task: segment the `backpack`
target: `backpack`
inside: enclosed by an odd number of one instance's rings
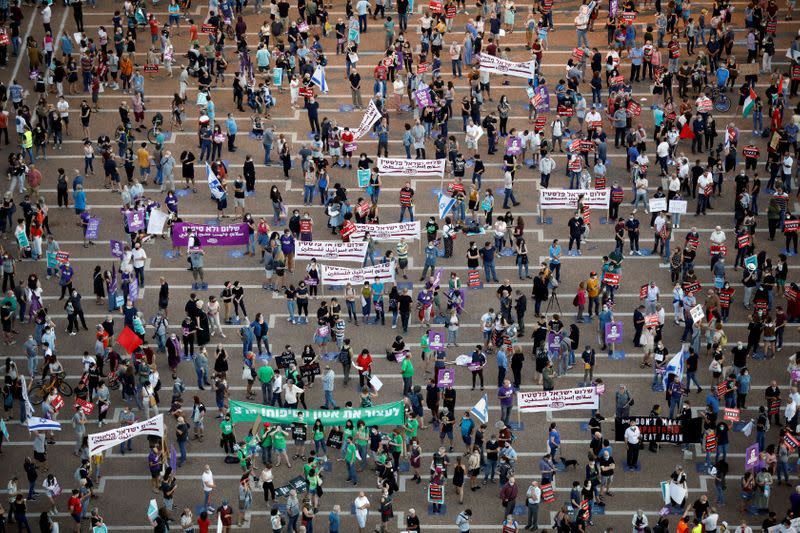
[[[350,354],[348,349],[342,348],[339,353],[338,356],[338,361],[342,364],[346,364],[350,362],[351,360]]]

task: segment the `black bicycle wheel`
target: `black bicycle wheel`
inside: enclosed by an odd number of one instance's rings
[[[59,393],[62,395],[67,397],[72,395],[73,391],[73,388],[69,384],[64,381],[61,381],[58,386]]]
[[[149,129],[147,135],[148,141],[152,144],[156,144],[158,134],[156,133],[155,129]]]
[[[36,386],[29,392],[28,396],[31,404],[36,405],[40,405],[44,401],[45,393],[41,386]]]
[[[714,108],[719,112],[723,113],[728,111],[731,106],[731,102],[729,98],[724,94],[720,94],[714,101]]]

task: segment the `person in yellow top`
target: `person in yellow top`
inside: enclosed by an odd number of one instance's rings
[[[23,150],[23,154],[28,156],[29,161],[32,165],[35,161],[35,157],[33,151],[33,135],[30,127],[26,125],[21,137],[21,145]]]
[[[588,315],[590,319],[593,315],[593,307],[594,309],[594,313],[599,315],[600,297],[600,283],[596,272],[592,271],[586,282],[586,286],[588,301]]]
[[[140,147],[137,151],[137,159],[139,167],[142,185],[147,185],[147,178],[150,173],[150,154],[147,149],[147,142],[142,142]]]

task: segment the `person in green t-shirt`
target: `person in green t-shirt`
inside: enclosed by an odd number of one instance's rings
[[[315,453],[319,455],[321,450],[323,454],[319,457],[324,457],[327,461],[327,452],[325,432],[321,419],[317,419],[312,428],[312,437],[314,444]]]
[[[261,387],[262,395],[262,403],[265,405],[272,405],[273,399],[272,385],[275,373],[274,369],[267,363],[266,363],[260,367],[257,372],[257,376]]]
[[[400,456],[405,454],[405,442],[403,436],[403,427],[396,426],[389,438],[390,449],[393,459],[393,464],[395,469],[399,468],[400,460]]]
[[[364,421],[363,420],[359,420],[356,427],[354,440],[359,454],[362,457],[360,471],[363,471],[367,466],[368,449],[369,439],[369,431]]]
[[[409,445],[411,441],[416,438],[418,433],[419,427],[419,419],[415,413],[411,413],[408,419],[406,420],[405,429],[406,441]]]
[[[424,362],[424,372],[427,373],[429,369],[429,363],[430,359],[431,351],[429,347],[429,335],[430,331],[429,329],[420,337],[421,357]]]
[[[271,463],[272,461],[272,435],[269,422],[263,424],[262,428],[258,435],[258,441],[261,448],[261,459],[264,464]]]
[[[406,356],[403,360],[401,367],[401,374],[403,381],[403,395],[406,396],[411,393],[412,387],[412,382],[414,374],[414,368],[413,364],[411,360],[411,353],[406,351]]]
[[[323,481],[317,468],[311,468],[306,476],[306,478],[308,485],[308,491],[311,496],[312,505],[315,511],[319,506],[319,498]]]
[[[351,481],[353,485],[357,485],[358,481],[355,464],[358,458],[358,452],[352,436],[347,438],[345,449],[345,460],[348,471],[348,476],[346,481]]]
[[[286,436],[289,434],[279,426],[276,425],[271,434],[273,451],[277,456],[277,462],[275,463],[275,467],[281,466],[280,465],[281,456],[285,460],[288,468],[291,468],[291,464],[287,453],[286,442]]]
[[[230,456],[234,451],[234,446],[236,442],[233,430],[233,425],[230,418],[230,415],[226,415],[220,423],[221,439],[226,456]]]

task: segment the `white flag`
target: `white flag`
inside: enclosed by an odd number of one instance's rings
[[[438,197],[438,202],[439,218],[443,220],[455,204],[455,199],[444,194],[440,193]]]
[[[208,185],[212,196],[216,199],[221,199],[224,195],[224,191],[218,178],[214,173],[210,165],[206,162],[207,177]]]
[[[667,379],[669,374],[674,374],[677,381],[682,381],[684,369],[684,354],[683,349],[672,357],[666,366],[662,383],[665,389],[667,385]]]
[[[475,416],[481,423],[486,424],[488,423],[488,398],[485,393],[482,398],[475,404],[471,410],[471,414]]]
[[[324,68],[320,66],[317,66],[311,78],[311,81],[318,86],[323,93],[328,93],[328,88]]]

